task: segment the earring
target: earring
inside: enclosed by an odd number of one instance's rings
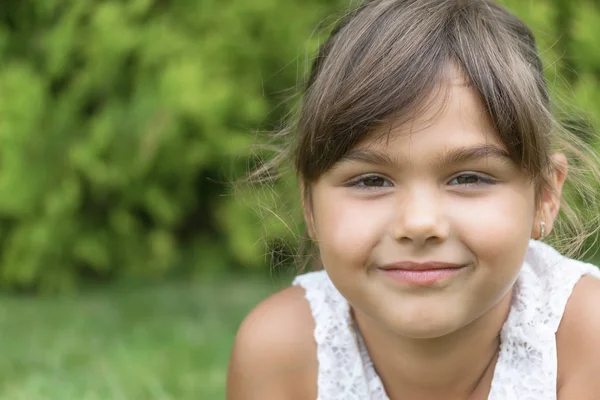
[[[542,221],[540,223],[541,230],[540,235],[539,241],[540,240],[544,239],[545,235],[545,223],[546,222]]]

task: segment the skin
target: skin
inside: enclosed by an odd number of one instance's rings
[[[450,88],[448,101],[442,113],[432,110],[408,126],[394,127],[388,140],[369,140],[357,146],[360,156],[341,160],[312,187],[313,202],[309,219],[320,250],[321,258],[333,283],[351,305],[372,357],[390,395],[411,392],[415,398],[450,396],[463,399],[474,390],[479,379],[495,355],[498,344],[497,334],[506,318],[510,303],[510,290],[519,273],[536,218],[535,190],[530,181],[510,159],[491,156],[465,159],[458,162],[444,160],[449,152],[489,146],[505,151],[469,88],[457,83]],[[378,267],[401,261],[440,261],[467,265],[456,277],[425,288],[400,284],[382,273]]]
[[[435,106],[408,126],[397,126],[383,139],[366,139],[310,187],[312,203],[304,206],[310,236],[318,243],[322,261],[333,283],[349,302],[376,368],[391,399],[486,399],[489,392],[499,344],[498,336],[509,310],[512,287],[520,271],[529,239],[539,237],[540,220],[546,223],[546,234],[550,233],[559,208],[560,194],[566,175],[566,161],[561,154],[554,155],[556,170],[551,180],[553,187],[543,191],[537,202],[533,184],[519,168],[501,154],[504,149],[471,89],[456,78],[449,81],[449,96],[442,110]],[[285,289],[257,307],[242,324],[234,347],[228,380],[228,399],[316,399],[318,366],[313,338],[314,323],[300,288]],[[600,356],[600,343],[595,334],[600,328],[600,312],[586,305],[600,300],[600,285],[596,279],[586,277],[576,286],[557,336],[559,363],[559,399],[590,398],[600,392],[600,385],[593,377],[600,364],[591,360],[590,352]],[[400,261],[442,261],[463,265],[462,269],[450,278],[426,287],[417,287],[396,281],[381,271],[382,266]],[[498,150],[485,156],[449,157],[483,146]]]

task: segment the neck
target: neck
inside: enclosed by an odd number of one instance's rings
[[[499,335],[510,308],[511,296],[510,291],[500,302],[485,314],[461,329],[443,337],[432,339],[415,339],[402,337],[382,327],[362,313],[354,311],[356,320],[374,365],[385,387],[390,399],[409,399],[414,398],[423,399],[472,399],[487,398],[500,345]]]

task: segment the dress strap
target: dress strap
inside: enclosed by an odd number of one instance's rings
[[[539,399],[556,400],[557,370],[557,355],[555,335],[563,315],[568,300],[576,284],[583,275],[591,274],[600,278],[600,272],[597,267],[564,257],[553,248],[541,242],[531,240],[524,264],[513,290],[511,309],[501,332],[501,344],[499,357],[494,373],[489,399],[494,400],[523,399]]]
[[[600,271],[593,265],[566,258],[546,244],[531,240],[524,264],[513,289],[511,308],[500,334],[501,340],[499,356],[494,372],[489,400],[556,400],[557,362],[555,334],[562,318],[568,300],[576,284],[583,275],[589,274],[600,278]],[[318,400],[389,400],[351,315],[349,304],[332,283],[326,271],[320,271],[301,275],[294,280],[293,284],[303,287],[316,325],[314,335],[317,346],[318,372]]]
[[[361,355],[359,339],[353,326],[353,321],[348,303],[335,287],[324,270],[302,275],[296,278],[292,284],[305,288],[305,296],[310,306],[315,322],[314,338],[317,345],[318,373],[318,400],[358,400],[373,399]],[[386,397],[380,400],[388,400]]]

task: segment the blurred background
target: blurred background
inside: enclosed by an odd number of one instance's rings
[[[315,50],[331,24],[353,0],[3,0],[0,9],[0,306],[0,399],[223,399],[227,362],[235,333],[244,315],[261,299],[289,283],[295,269],[290,263],[296,238],[302,231],[292,181],[282,191],[259,191],[231,185],[261,159],[248,147],[263,140],[263,132],[279,129]],[[531,26],[537,35],[551,89],[557,99],[573,105],[567,117],[591,146],[600,147],[594,132],[600,121],[600,0],[504,0],[505,4]]]

